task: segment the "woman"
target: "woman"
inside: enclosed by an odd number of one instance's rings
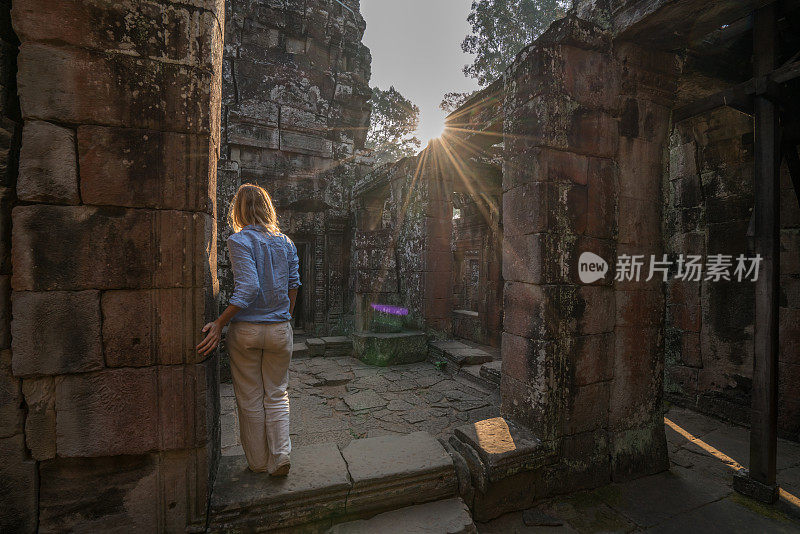
[[[229,219],[235,233],[228,238],[227,242],[235,283],[235,287],[229,305],[216,321],[205,325],[206,338],[196,348],[203,356],[211,353],[219,343],[223,327],[232,320],[227,339],[240,426],[241,441],[250,469],[256,472],[268,472],[274,476],[286,476],[290,468],[288,372],[293,346],[293,333],[290,323],[300,282],[296,247],[289,238],[280,232],[274,207],[268,193],[258,185],[246,184],[240,187],[232,201]]]

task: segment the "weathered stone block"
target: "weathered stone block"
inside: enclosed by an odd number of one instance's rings
[[[328,158],[332,157],[332,151],[333,147],[331,141],[321,137],[288,131],[281,131],[280,138],[280,148],[282,151],[319,156],[324,158]]]
[[[558,399],[553,398],[553,390],[547,384],[548,377],[542,373],[541,378],[534,382],[521,381],[502,371],[500,389],[501,395],[501,414],[506,418],[516,422],[528,428],[540,439],[545,441],[554,439],[557,435],[559,418],[563,417],[563,408],[557,404]],[[555,378],[551,372],[548,376]]]
[[[615,332],[616,336],[616,354],[614,364],[614,376],[610,407],[609,420],[612,430],[631,429],[651,420],[656,410],[660,409],[660,401],[663,377],[662,337],[659,327],[617,327]]]
[[[17,195],[20,200],[35,202],[75,204],[81,203],[78,192],[77,159],[74,130],[35,120],[26,122],[22,135],[22,143],[20,151],[19,172],[17,186]]]
[[[169,1],[138,4],[126,0],[109,4],[94,0],[81,0],[55,3],[44,0],[34,0],[13,6],[12,13],[15,31],[22,42],[31,41],[63,42],[78,47],[102,51],[119,51],[130,55],[198,66],[211,70],[214,55],[220,53],[215,49],[220,47],[218,26],[212,11],[199,12]],[[135,10],[137,15],[134,20],[129,15]],[[164,32],[163,27],[169,27],[172,31]],[[186,2],[196,5],[201,2]],[[204,9],[211,7],[198,5]]]
[[[134,454],[140,454],[159,448],[158,380],[156,368],[139,369],[109,370],[96,373],[59,377],[56,382],[57,448],[60,457],[89,457]]]
[[[0,349],[10,348],[11,344],[11,322],[12,316],[11,293],[11,275],[0,275]],[[10,254],[8,254],[9,259],[10,264]]]
[[[39,532],[59,532],[64,530],[115,531],[122,526],[129,531],[153,532],[159,530],[159,514],[155,513],[159,506],[159,487],[156,455],[138,456],[116,456],[101,458],[57,458],[40,463]]]
[[[570,308],[563,298],[566,294],[559,286],[545,286],[511,282],[506,282],[504,293],[504,309],[505,315],[504,328],[505,332],[532,339],[554,339],[574,329],[575,317]]]
[[[198,289],[161,289],[136,291],[105,291],[102,296],[103,332],[103,343],[107,366],[114,367],[161,365],[169,365],[194,362],[201,358],[194,349],[201,339],[201,330],[215,310],[215,303],[210,290]]]
[[[59,457],[88,457],[144,453],[149,451],[191,448],[204,445],[216,427],[214,409],[215,399],[214,380],[210,373],[215,373],[216,360],[212,358],[201,364],[185,366],[168,366],[139,369],[117,369],[88,374],[60,377],[56,380],[57,448]]]
[[[15,292],[13,299],[14,318],[12,328],[13,370],[17,376],[50,375],[85,372],[100,369],[104,366],[101,339],[100,297],[98,291],[63,292],[59,291],[43,292],[25,292]]]
[[[30,378],[23,381],[22,387],[28,411],[25,423],[25,432],[26,442],[32,456],[37,460],[46,460],[56,456],[56,424],[55,401],[55,383],[52,377]]]
[[[12,375],[12,356],[10,350],[4,350],[0,352],[0,438],[6,438],[16,434],[22,433],[24,416],[23,407],[23,399],[21,389],[21,381]]]
[[[42,531],[38,516],[39,482],[36,462],[28,458],[25,453],[24,437],[21,433],[10,437],[0,439],[0,458],[4,458],[0,465],[0,476],[3,482],[0,486],[0,529],[5,532],[24,533],[33,533]]]
[[[171,211],[132,210],[83,206],[67,207],[33,205],[16,207],[13,213],[13,253],[14,269],[12,284],[15,290],[62,290],[211,286],[215,280],[211,273],[216,270],[216,243],[211,215]]]
[[[324,356],[325,350],[325,343],[322,339],[318,338],[307,338],[306,343],[308,350],[309,356],[314,357]]]
[[[574,303],[573,310],[577,320],[577,334],[599,334],[613,331],[615,324],[615,312],[616,302],[614,290],[610,287],[596,286],[581,286],[575,298],[563,299],[565,301],[562,310],[566,311],[568,304]],[[563,292],[571,293],[568,289]]]
[[[23,117],[27,120],[36,119],[65,123],[110,125],[206,134],[212,132],[212,99],[213,75],[187,66],[132,57],[124,54],[108,55],[77,48],[58,48],[43,44],[29,42],[21,44],[18,59],[18,89]]]
[[[385,366],[412,363],[426,360],[427,354],[427,336],[422,332],[380,333],[365,332],[353,334],[352,350],[355,357],[370,365]]]
[[[658,414],[653,423],[628,430],[611,433],[611,456],[612,476],[615,481],[624,481],[669,470],[669,464],[663,418]]]
[[[608,425],[609,400],[611,392],[611,382],[599,382],[584,386],[580,386],[570,389],[569,396],[567,400],[567,412],[564,418],[564,434],[571,435],[604,428]]]
[[[617,198],[617,184],[616,165],[609,160],[598,158],[590,158],[588,167],[587,194],[587,213],[586,234],[592,237],[608,239],[614,237],[617,224],[616,218]]]
[[[574,367],[574,384],[579,387],[598,382],[612,380],[614,371],[615,337],[613,333],[601,334],[575,337],[571,340],[570,351]]]
[[[662,163],[662,145],[635,138],[623,138],[620,142],[619,153],[617,160],[619,168],[619,195],[630,198],[643,201],[657,202],[660,198]]]
[[[616,324],[620,326],[657,326],[663,321],[664,309],[664,297],[662,291],[616,291]]]
[[[660,258],[657,253],[660,247],[661,239],[661,231],[660,208],[657,195],[648,200],[639,200],[624,196],[620,196],[618,200],[619,207],[618,226],[618,239],[621,243],[648,248]]]
[[[81,193],[83,202],[87,204],[184,210],[189,211],[212,211],[216,195],[214,174],[216,162],[210,164],[216,153],[208,136],[190,135],[159,131],[81,126],[77,133],[81,173]]]
[[[542,341],[514,335],[503,331],[502,338],[502,375],[510,377],[520,382],[535,386],[543,386],[553,378],[553,368],[558,348],[557,341]]]

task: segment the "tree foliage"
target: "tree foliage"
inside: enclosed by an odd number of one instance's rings
[[[373,150],[379,162],[384,163],[398,160],[404,157],[414,155],[421,146],[420,140],[414,135],[419,125],[419,108],[406,98],[392,86],[384,91],[377,87],[372,89],[371,103],[372,107],[371,125],[368,133],[366,146]]]
[[[464,52],[477,55],[474,62],[463,69],[466,76],[477,79],[480,86],[486,86],[501,76],[503,72],[519,51],[534,40],[549,26],[552,21],[563,16],[570,3],[569,0],[473,0],[468,20],[473,32],[465,38],[461,45]]]
[[[450,92],[445,94],[439,106],[442,110],[448,113],[452,113],[477,92],[476,90],[471,92]]]

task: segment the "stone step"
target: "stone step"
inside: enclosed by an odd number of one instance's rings
[[[353,521],[336,525],[329,530],[327,534],[396,534],[419,533],[442,534],[476,534],[477,530],[466,504],[459,498],[453,498],[420,505],[416,505],[380,514],[370,519]]]
[[[292,453],[292,469],[286,478],[275,478],[263,473],[251,473],[243,456],[222,457],[211,501],[210,531],[214,532],[237,531],[266,531],[320,532],[335,523],[353,520],[404,507],[454,497],[457,490],[457,480],[451,457],[440,443],[426,431],[411,434],[387,436],[356,440],[341,449],[332,443],[296,447]]]
[[[343,336],[329,336],[331,337],[311,338],[306,338],[304,341],[308,351],[308,356],[313,357],[332,357],[353,356],[353,342],[349,337]]]
[[[481,374],[482,365],[469,365],[460,368],[457,373],[457,376],[462,377],[471,383],[480,387],[488,391],[492,391],[499,388],[499,382],[496,383]]]
[[[324,356],[329,357],[352,356],[353,348],[353,343],[351,339],[345,336],[334,336],[330,337],[324,337],[320,338],[325,344],[325,349]]]
[[[473,347],[461,342],[453,340],[447,340],[445,341],[436,341],[429,343],[429,358],[437,361],[446,360],[449,366],[459,368],[468,365],[477,365],[492,361],[493,359],[492,355],[481,349]]]
[[[495,360],[497,361],[488,362],[480,366],[480,376],[489,381],[493,383],[498,389],[500,385],[501,375],[501,366],[502,362],[499,360]]]
[[[302,342],[300,343],[293,343],[293,349],[292,358],[303,358],[309,356],[309,352],[307,344]]]

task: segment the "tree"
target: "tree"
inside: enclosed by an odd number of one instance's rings
[[[371,125],[368,133],[366,146],[374,151],[377,159],[380,163],[396,161],[404,157],[414,155],[421,146],[420,140],[414,134],[419,126],[419,108],[406,98],[392,86],[386,92],[376,87],[372,89],[371,103],[372,107]]]
[[[453,112],[461,106],[465,102],[474,95],[478,91],[474,91],[470,92],[461,93],[457,92],[450,92],[445,94],[439,106],[441,109],[449,114]]]
[[[501,76],[506,67],[511,63],[519,51],[534,40],[549,26],[552,21],[563,16],[570,4],[570,0],[473,0],[468,21],[471,25],[472,33],[465,38],[461,45],[464,52],[477,55],[474,62],[463,69],[466,76],[476,78],[481,86],[488,85]]]

